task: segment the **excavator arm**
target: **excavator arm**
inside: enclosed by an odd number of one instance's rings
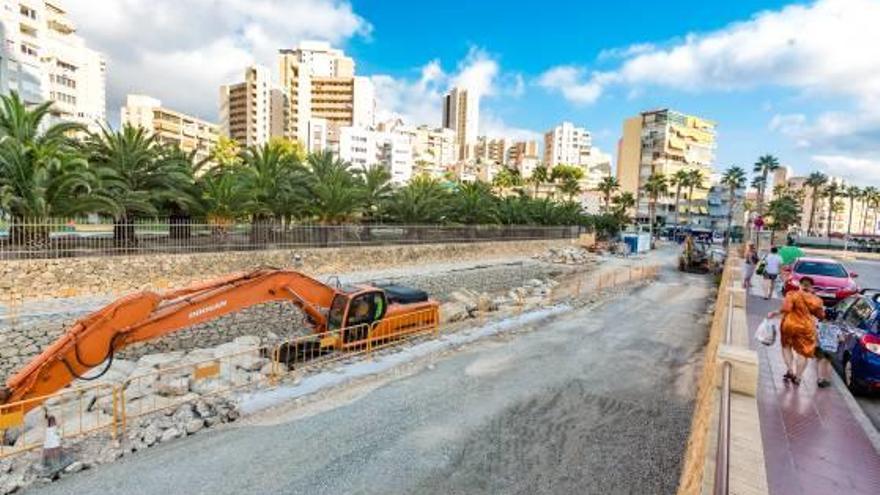
[[[129,345],[153,339],[263,303],[279,300],[291,301],[303,310],[318,332],[325,330],[327,323],[326,311],[338,291],[321,282],[295,271],[275,270],[259,270],[246,274],[233,276],[195,285],[163,294],[144,292],[124,297],[78,321],[66,333],[7,381],[6,387],[0,391],[0,405],[47,395],[59,390],[103,363],[109,368],[115,352]],[[38,401],[31,401],[26,409],[38,406]]]

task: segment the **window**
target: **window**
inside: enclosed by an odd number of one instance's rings
[[[805,275],[813,275],[826,276],[838,278],[847,278],[848,274],[841,264],[834,263],[830,263],[810,261],[801,261],[796,266],[794,270],[797,273]]]
[[[20,14],[31,19],[36,19],[36,10],[25,5],[20,5]]]
[[[872,304],[863,298],[859,298],[848,310],[844,318],[844,322],[849,325],[860,328],[867,329],[868,321],[872,316],[874,309]]]
[[[331,305],[328,317],[328,329],[330,330],[339,329],[341,326],[348,299],[345,295],[340,295],[336,295]]]

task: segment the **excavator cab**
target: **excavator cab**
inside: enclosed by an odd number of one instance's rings
[[[387,311],[388,303],[384,291],[376,289],[348,288],[335,296],[329,310],[328,317],[328,331],[334,331],[362,326],[365,330],[373,323],[382,319]],[[346,342],[363,339],[367,336],[365,332],[350,331],[342,338]]]

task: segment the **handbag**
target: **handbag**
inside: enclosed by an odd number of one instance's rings
[[[758,264],[756,268],[756,274],[759,275],[764,275],[764,274],[766,270],[766,259],[762,259]]]
[[[758,327],[755,333],[755,339],[762,344],[766,346],[771,346],[775,343],[778,330],[777,329],[778,324],[776,320],[764,319]]]

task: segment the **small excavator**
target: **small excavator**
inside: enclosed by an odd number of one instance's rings
[[[78,321],[63,335],[9,379],[0,392],[0,406],[28,399],[37,399],[58,391],[77,379],[93,381],[110,369],[115,352],[133,344],[154,339],[260,304],[275,301],[289,301],[302,310],[315,335],[315,341],[298,344],[310,344],[310,353],[301,348],[284,349],[288,356],[331,352],[376,339],[393,339],[427,328],[435,328],[439,323],[439,304],[422,291],[396,285],[348,286],[331,286],[296,271],[273,269],[263,269],[244,274],[235,275],[160,294],[149,291],[124,296]],[[24,402],[24,412],[39,406],[43,400]],[[102,371],[95,376],[85,377],[86,372],[104,364]]]

